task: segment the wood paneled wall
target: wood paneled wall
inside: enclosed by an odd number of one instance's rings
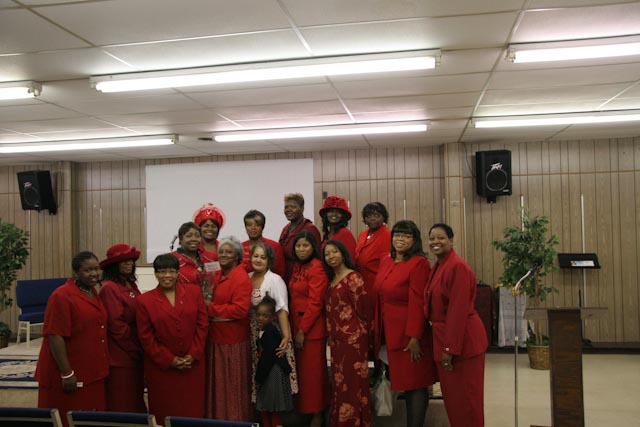
[[[536,214],[550,216],[552,232],[560,236],[559,252],[581,252],[581,193],[584,197],[586,252],[598,253],[603,269],[586,271],[586,301],[588,305],[609,307],[607,318],[586,322],[585,336],[593,341],[618,342],[640,342],[640,254],[639,241],[640,183],[640,138],[631,139],[468,145],[411,148],[329,151],[323,152],[222,156],[144,161],[43,164],[36,168],[57,171],[58,195],[65,207],[54,217],[35,212],[31,213],[34,248],[28,269],[20,276],[38,278],[70,274],[68,265],[74,251],[92,249],[101,259],[111,244],[124,241],[145,251],[145,165],[156,164],[299,158],[314,158],[315,207],[321,207],[323,192],[348,198],[353,214],[351,228],[355,236],[364,228],[359,211],[370,201],[380,201],[388,207],[391,223],[403,218],[412,219],[421,227],[426,248],[426,232],[432,223],[452,220],[463,225],[456,232],[459,253],[467,258],[479,280],[495,285],[502,271],[500,254],[491,247],[491,240],[501,237],[503,227],[520,223],[518,210],[522,196],[526,207]],[[479,150],[511,149],[513,166],[513,197],[499,197],[496,204],[490,204],[475,194],[474,153]],[[28,213],[21,210],[15,172],[33,167],[0,167],[0,217],[26,228]],[[583,282],[582,272],[561,270],[548,277],[561,290],[548,304],[577,306]],[[446,200],[452,197],[451,185],[461,180],[464,200]],[[319,215],[306,212],[319,224]],[[17,317],[15,310],[9,315],[12,320]],[[458,164],[462,164],[462,179],[459,171]]]

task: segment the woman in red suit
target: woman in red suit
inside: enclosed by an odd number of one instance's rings
[[[216,274],[213,298],[208,307],[208,313],[211,320],[209,339],[208,366],[210,367],[207,388],[207,416],[211,418],[234,421],[250,421],[252,417],[251,398],[251,371],[249,310],[251,301],[252,284],[247,272],[241,264],[243,253],[242,243],[235,238],[225,238],[219,243],[218,254],[221,269]]]
[[[181,225],[178,231],[178,235],[180,246],[177,250],[172,253],[179,261],[178,283],[194,285],[200,288],[205,298],[210,298],[211,291],[213,286],[216,268],[211,268],[211,260],[206,266],[200,250],[201,244],[201,239],[200,228],[193,222],[188,222]],[[215,261],[216,266],[218,261]]]
[[[323,252],[323,262],[330,281],[325,301],[328,340],[330,348],[332,381],[331,400],[330,427],[371,427],[371,413],[367,358],[369,347],[368,300],[361,275],[355,271],[347,250],[341,242],[332,240],[325,245]]]
[[[355,261],[356,253],[356,241],[351,231],[347,228],[348,223],[352,216],[346,199],[335,196],[330,196],[325,199],[322,207],[319,212],[322,219],[322,223],[323,239],[320,247],[323,249],[327,241],[332,240],[340,241],[345,247],[349,253],[351,259]]]
[[[100,278],[100,270],[97,257],[92,252],[80,252],[73,257],[72,266],[75,276],[54,291],[50,297],[46,309],[43,330],[44,339],[39,355],[35,376],[38,381],[38,408],[58,408],[62,415],[71,410],[105,410],[105,380],[109,371],[109,360],[107,338],[107,313],[95,290]],[[69,425],[65,415],[62,419],[64,426]]]
[[[386,225],[388,218],[388,213],[386,208],[382,203],[376,202],[371,202],[364,206],[362,213],[363,221],[368,227],[360,233],[356,245],[356,253],[355,264],[358,271],[362,276],[367,296],[369,300],[369,310],[368,317],[370,320],[370,326],[372,329],[373,325],[372,321],[376,308],[376,303],[377,299],[374,294],[374,286],[380,263],[382,259],[389,256],[391,247],[391,231]]]
[[[136,299],[141,293],[138,288],[135,274],[136,262],[141,253],[134,247],[121,243],[112,246],[108,249],[106,259],[100,262],[104,279],[99,296],[108,314],[108,344],[110,360],[110,368],[109,375],[106,380],[106,402],[108,411],[146,413],[147,409],[144,400],[144,380],[142,347],[138,337],[135,315]]]
[[[453,249],[453,230],[447,224],[436,224],[431,227],[429,234],[430,250],[436,256],[437,260],[425,293],[424,311],[427,319],[431,322],[433,331],[433,350],[447,413],[452,427],[484,427],[483,399],[485,354],[488,344],[485,329],[474,307],[476,292],[476,278],[469,266]]]
[[[430,267],[423,251],[420,231],[413,221],[402,220],[395,224],[391,232],[391,256],[383,259],[375,282],[374,291],[378,299],[376,314],[376,338],[380,336],[380,327],[384,332],[390,373],[391,389],[405,391],[408,427],[423,427],[428,404],[427,388],[435,382],[435,374],[429,334],[423,311],[424,299],[424,290],[429,277]]]
[[[292,256],[296,261],[289,284],[291,300],[290,309],[290,314],[296,352],[296,363],[298,374],[299,393],[298,406],[299,412],[313,415],[310,427],[320,427],[322,423],[322,413],[328,404],[329,388],[327,371],[326,348],[326,327],[323,309],[328,280],[319,257],[315,236],[307,231],[303,231],[296,236],[293,242],[294,247]]]
[[[194,213],[192,221],[200,227],[201,239],[199,250],[200,258],[205,266],[205,270],[213,272],[219,269],[217,252],[218,248],[218,236],[225,223],[225,216],[222,210],[210,203],[203,206]]]
[[[157,256],[153,264],[158,286],[153,290],[145,293],[136,299],[136,316],[139,337],[144,350],[144,368],[148,391],[149,412],[155,415],[159,425],[163,425],[165,416],[169,415],[201,418],[204,414],[204,346],[207,333],[208,322],[203,297],[199,289],[193,286],[177,283],[179,263],[174,254],[165,254]]]
[[[314,237],[316,242],[320,242],[320,235],[318,230],[313,223],[308,219],[303,217],[304,207],[304,198],[302,194],[298,193],[291,193],[284,196],[284,213],[287,219],[290,223],[284,227],[279,238],[279,242],[285,257],[285,274],[282,278],[288,283],[292,273],[296,260],[293,255],[294,250],[294,240],[299,233],[303,231],[309,231]]]
[[[242,243],[244,249],[243,260],[243,264],[248,273],[253,271],[250,260],[250,254],[251,250],[256,243],[263,243],[268,245],[273,249],[274,257],[273,266],[269,269],[281,277],[284,277],[285,271],[285,258],[282,248],[278,242],[268,239],[263,236],[263,231],[266,223],[266,219],[263,213],[257,210],[250,210],[244,217],[245,229],[249,239]]]

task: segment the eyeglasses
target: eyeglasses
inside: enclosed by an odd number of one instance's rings
[[[411,234],[409,233],[405,233],[399,232],[401,233],[395,233],[393,234],[393,238],[397,238],[405,240],[412,239],[415,237]]]

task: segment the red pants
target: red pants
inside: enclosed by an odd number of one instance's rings
[[[439,362],[437,363],[440,382],[445,406],[451,427],[484,427],[484,401],[483,397],[484,387],[484,375],[485,353],[466,359],[453,358],[453,372],[446,371]]]

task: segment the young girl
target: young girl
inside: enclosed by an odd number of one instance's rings
[[[277,357],[276,352],[282,340],[282,336],[278,330],[272,323],[275,317],[276,301],[267,294],[256,308],[256,319],[261,331],[258,340],[258,361],[255,378],[258,389],[256,403],[256,409],[262,412],[263,427],[271,427],[282,426],[282,421],[277,412],[291,411],[293,407],[291,387],[289,377],[291,370],[286,358]]]

